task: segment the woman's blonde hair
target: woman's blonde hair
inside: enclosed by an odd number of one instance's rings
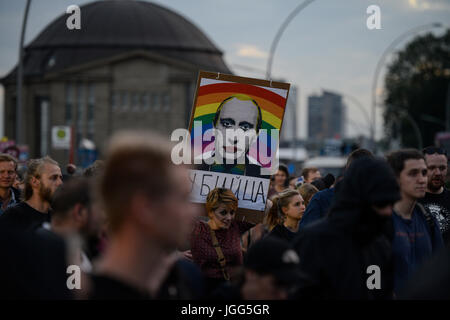
[[[285,216],[283,212],[282,213],[282,208],[288,206],[290,202],[292,197],[301,194],[296,190],[286,189],[276,195],[271,199],[273,203],[271,208],[265,218],[264,224],[268,227],[269,230],[272,230],[275,226],[284,222]]]
[[[305,183],[298,187],[297,189],[302,197],[304,201],[305,207],[307,207],[311,199],[319,190],[313,185],[309,183]]]

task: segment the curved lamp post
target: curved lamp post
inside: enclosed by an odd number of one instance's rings
[[[362,103],[357,99],[351,95],[344,93],[339,91],[322,88],[322,90],[328,91],[330,92],[334,92],[340,95],[345,99],[347,99],[353,102],[355,106],[357,106],[361,111],[363,113],[368,125],[367,128],[369,128],[370,131],[371,129],[371,123],[368,111],[366,109]],[[369,133],[370,134],[371,130]]]
[[[300,12],[311,3],[315,0],[306,0],[303,2],[294,9],[288,16],[281,25],[272,41],[266,69],[266,78],[268,81],[271,77],[271,71],[273,60],[274,55],[279,41],[284,31],[288,25],[299,12]]]
[[[22,97],[23,75],[23,47],[25,34],[28,15],[29,9],[31,2],[31,0],[27,0],[24,14],[23,19],[20,42],[19,45],[19,56],[17,78],[17,82],[16,87],[17,91],[16,110],[16,144],[18,145],[24,143],[22,135],[23,130],[22,117]]]
[[[423,141],[420,130],[417,124],[417,123],[407,110],[396,107],[394,107],[394,109],[398,114],[401,118],[403,118],[409,122],[415,133],[418,145],[418,150],[422,150],[423,148]]]

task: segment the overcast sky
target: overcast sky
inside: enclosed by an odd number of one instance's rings
[[[395,38],[412,28],[434,22],[450,25],[450,0],[316,0],[299,13],[286,29],[280,41],[275,55],[272,72],[274,78],[281,78],[298,87],[299,125],[299,137],[306,137],[306,120],[307,98],[310,94],[320,93],[323,88],[353,96],[363,104],[370,114],[372,80],[376,65],[383,52]],[[280,25],[293,9],[304,0],[156,0],[155,2],[173,10],[187,18],[201,29],[224,53],[225,61],[236,75],[264,78],[268,53],[273,39]],[[26,0],[5,1],[0,0],[0,77],[9,72],[17,62],[21,23]],[[65,13],[66,8],[72,4],[81,5],[92,1],[62,0],[34,0],[31,5],[26,33],[26,44],[36,37],[43,28],[57,17]],[[368,124],[358,107],[347,99],[349,124],[347,130],[348,135],[368,134]],[[367,16],[366,9],[373,3],[381,8],[381,30],[369,30],[366,25]],[[382,134],[380,111],[377,118],[377,138]],[[3,112],[3,88],[0,87],[0,117]],[[435,29],[434,33],[438,35],[443,33],[443,29]],[[398,49],[402,48],[409,38],[399,45]],[[246,66],[256,70],[250,71],[240,66]],[[0,124],[0,135],[4,125]]]

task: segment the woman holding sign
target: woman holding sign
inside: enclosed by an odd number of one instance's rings
[[[193,260],[201,269],[206,279],[207,292],[210,293],[222,283],[229,280],[236,274],[238,267],[243,264],[243,258],[240,238],[242,234],[255,225],[247,222],[234,220],[235,214],[238,207],[238,201],[234,194],[228,189],[222,188],[215,188],[207,195],[206,208],[209,219],[209,222],[197,221],[191,237],[191,249]]]

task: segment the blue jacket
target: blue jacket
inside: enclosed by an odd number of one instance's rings
[[[415,270],[419,266],[429,259],[438,250],[443,247],[443,241],[439,226],[434,217],[434,238],[431,237],[431,229],[423,214],[416,204],[410,220],[404,219],[394,212],[392,216],[394,229],[394,238],[392,244],[394,259],[394,292],[398,293]]]
[[[299,225],[299,231],[303,229],[305,226],[317,221],[324,217],[328,211],[334,198],[335,194],[335,187],[330,189],[326,189],[319,192],[314,195],[308,205]]]
[[[8,203],[5,210],[16,205],[21,202],[21,195],[20,190],[19,190],[15,188],[11,187],[11,198]],[[0,217],[4,212],[2,209],[3,203],[4,202],[0,201]]]

